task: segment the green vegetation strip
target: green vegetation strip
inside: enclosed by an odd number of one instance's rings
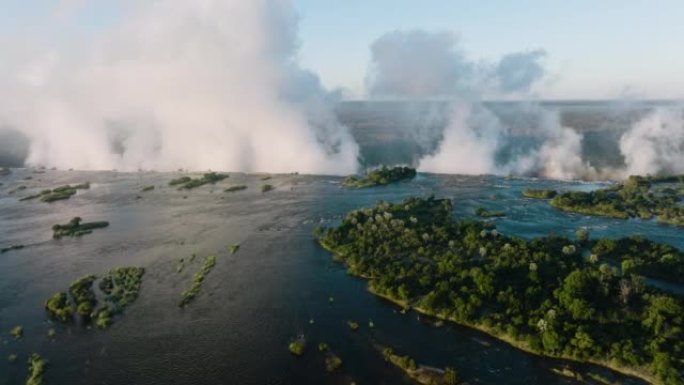
[[[178,304],[179,307],[184,307],[188,305],[196,296],[199,292],[206,276],[214,267],[216,263],[216,257],[212,255],[206,258],[202,267],[193,277],[193,281],[190,289],[186,291],[181,294],[181,298]]]
[[[220,174],[213,172],[209,173],[205,173],[201,178],[196,178],[194,179],[187,176],[171,180],[169,183],[170,186],[178,186],[178,189],[191,189],[196,188],[202,186],[206,184],[214,184],[229,177],[229,174]]]
[[[555,236],[527,240],[498,234],[491,224],[474,221],[455,221],[452,216],[452,205],[450,200],[411,198],[397,204],[380,203],[374,207],[350,211],[338,227],[316,230],[321,245],[335,253],[335,259],[345,264],[351,274],[369,279],[369,291],[401,305],[432,316],[477,328],[524,350],[538,354],[600,364],[628,374],[665,384],[680,384],[684,382],[684,362],[680,353],[684,351],[684,304],[682,299],[645,285],[643,279],[633,269],[621,272],[605,263],[599,263],[601,257],[583,258],[593,248],[606,244],[605,240],[578,242]],[[641,249],[655,250],[652,243],[634,244],[625,241],[633,250],[633,254],[642,256]],[[607,257],[617,255],[616,249],[601,246],[596,252]],[[661,269],[663,262],[649,259],[649,269]]]
[[[47,361],[42,358],[38,353],[32,353],[28,360],[28,375],[26,381],[26,385],[43,385],[43,377],[46,370],[47,365]]]
[[[343,184],[345,186],[351,188],[365,188],[377,186],[381,186],[399,182],[403,180],[409,180],[415,178],[416,174],[416,170],[409,167],[395,167],[390,169],[383,165],[381,168],[368,172],[365,177],[359,178],[352,176],[347,177]]]
[[[414,359],[407,355],[402,356],[394,353],[392,348],[379,346],[378,348],[386,361],[401,369],[406,374],[415,381],[424,385],[455,385],[459,383],[458,377],[456,371],[452,368],[441,369],[424,365],[417,365]]]
[[[89,189],[91,185],[87,182],[82,184],[76,185],[67,185],[63,186],[50,190],[51,189],[44,190],[37,194],[25,197],[20,199],[20,201],[25,201],[40,198],[41,201],[49,203],[60,200],[64,200],[69,199],[76,194],[78,189]]]
[[[74,237],[78,237],[83,235],[92,233],[93,229],[103,228],[109,226],[109,223],[105,221],[84,223],[81,223],[81,217],[75,217],[70,220],[67,224],[61,225],[55,225],[52,227],[54,239],[59,239],[65,236]]]
[[[559,194],[554,196],[550,203],[552,207],[568,212],[622,219],[636,218],[645,219],[655,219],[660,223],[684,227],[684,207],[680,204],[684,193],[682,184],[684,177],[680,176],[666,177],[651,177],[631,176],[621,184],[589,192],[576,191]],[[674,184],[663,188],[662,183]]]

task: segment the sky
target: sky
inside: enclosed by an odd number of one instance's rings
[[[291,0],[299,15],[300,64],[318,74],[326,87],[342,89],[348,99],[362,99],[366,97],[364,80],[371,61],[370,44],[384,34],[396,30],[450,31],[458,36],[460,47],[474,60],[494,61],[507,53],[542,49],[546,51],[545,64],[548,73],[536,90],[536,96],[547,99],[684,98],[684,44],[684,0],[584,0],[562,1],[534,0],[448,0],[344,0]],[[3,10],[0,14],[0,43],[12,39],[28,39],[38,37],[59,43],[107,29],[122,19],[127,0],[0,0]]]

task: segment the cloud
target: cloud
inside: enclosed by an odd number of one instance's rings
[[[0,82],[8,91],[0,99],[0,122],[22,132],[31,140],[28,163],[80,169],[149,169],[170,170],[179,168],[251,171],[324,173],[343,174],[356,170],[358,149],[347,128],[338,123],[333,113],[331,94],[321,86],[316,75],[297,64],[297,15],[288,0],[201,0],[197,1],[167,0],[132,4],[121,24],[87,41],[15,58],[6,53],[9,62],[0,76]]]

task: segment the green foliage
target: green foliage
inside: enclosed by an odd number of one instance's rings
[[[109,226],[109,222],[103,221],[97,222],[81,223],[81,217],[74,217],[67,224],[61,225],[57,224],[52,227],[54,239],[59,239],[65,236],[74,237],[78,237],[86,234],[90,234],[95,229],[107,227]]]
[[[557,196],[550,202],[552,206],[563,211],[622,219],[634,218],[649,219],[656,218],[659,222],[679,226],[684,226],[684,208],[678,203],[680,199],[677,190],[669,188],[659,189],[654,189],[654,184],[659,183],[681,182],[680,177],[647,177],[631,176],[621,184],[589,192],[576,191],[563,193]]]
[[[179,186],[178,189],[185,189],[187,190],[196,188],[202,186],[206,184],[214,184],[225,179],[230,176],[227,174],[220,174],[213,172],[206,173],[200,178],[196,178],[194,179],[187,176],[171,180],[169,183],[170,186]]]
[[[216,263],[216,256],[207,256],[202,267],[193,277],[192,285],[189,289],[181,294],[181,298],[178,304],[179,307],[184,307],[188,305],[196,296],[199,292],[207,274],[213,269]]]
[[[358,330],[360,326],[359,323],[355,321],[349,320],[347,323],[349,327],[352,331],[356,331]]]
[[[505,217],[506,213],[502,211],[499,211],[491,212],[482,207],[480,207],[475,210],[475,215],[476,215],[483,218],[498,217]]]
[[[326,371],[331,372],[332,372],[339,368],[342,364],[342,359],[338,356],[331,352],[327,352],[325,356],[325,365]]]
[[[383,165],[381,168],[368,172],[366,176],[360,179],[354,176],[348,176],[344,182],[344,186],[352,188],[363,188],[386,185],[399,182],[403,180],[409,180],[415,178],[416,174],[416,170],[409,167],[395,167],[390,169]]]
[[[230,254],[232,255],[236,253],[239,250],[240,246],[239,244],[232,244],[229,249],[230,249]]]
[[[90,274],[72,282],[68,291],[71,298],[64,292],[57,292],[45,302],[45,308],[49,315],[65,323],[71,321],[75,313],[86,323],[92,321],[99,327],[105,329],[113,323],[113,316],[120,313],[137,299],[141,289],[144,272],[144,268],[132,267],[118,267],[110,270],[106,275],[101,278],[98,286],[101,293],[99,297],[94,288],[94,284],[98,278],[94,275]],[[55,334],[52,328],[48,335]]]
[[[684,253],[676,248],[668,245],[658,243],[636,236],[633,236],[616,240],[601,239],[593,243],[592,252],[600,259],[609,260],[621,265],[623,274],[632,273],[678,283],[684,283]]]
[[[301,356],[305,353],[306,347],[306,341],[304,337],[300,337],[288,343],[288,348],[291,353],[296,356]]]
[[[681,299],[644,285],[640,277],[621,272],[600,260],[635,260],[630,272],[658,272],[664,277],[666,270],[679,266],[681,252],[671,247],[633,238],[614,241],[601,239],[576,243],[563,237],[553,236],[528,240],[498,234],[489,223],[453,220],[451,201],[431,198],[410,198],[398,204],[379,202],[375,207],[355,210],[348,213],[337,227],[319,230],[319,241],[323,247],[335,253],[335,260],[346,264],[349,273],[369,279],[369,290],[409,308],[414,308],[436,317],[479,327],[496,336],[504,336],[540,354],[606,362],[639,369],[650,366],[654,377],[664,379],[670,384],[683,382],[684,362],[659,356],[678,357],[684,349],[684,306]],[[397,363],[407,367],[409,360],[394,358]],[[592,251],[595,255],[594,261],[583,258]]]
[[[32,200],[35,199],[40,198],[41,201],[49,203],[60,200],[65,200],[69,199],[76,194],[78,189],[89,189],[91,185],[87,182],[82,184],[76,185],[66,185],[52,189],[43,190],[38,194],[33,195],[25,197],[20,199],[20,201]]]
[[[10,335],[16,339],[21,339],[23,336],[24,332],[23,327],[19,326],[16,326],[10,330]]]
[[[34,353],[29,356],[28,361],[28,375],[26,381],[26,385],[43,385],[43,378],[47,365],[47,361],[43,359],[39,354]]]
[[[551,199],[555,197],[558,193],[558,192],[554,190],[533,189],[526,189],[521,192],[524,197],[535,199]]]
[[[70,320],[72,316],[71,304],[68,299],[67,294],[63,292],[60,292],[55,294],[50,298],[46,301],[45,306],[46,311],[52,316],[57,319],[63,322],[66,322]]]

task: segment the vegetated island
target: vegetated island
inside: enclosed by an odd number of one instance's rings
[[[97,286],[99,293],[95,291],[97,276],[91,274],[76,280],[70,284],[68,292],[57,292],[45,302],[45,309],[50,316],[65,323],[72,321],[75,316],[79,317],[83,324],[93,323],[104,330],[113,323],[112,317],[121,313],[137,299],[142,285],[142,280],[145,270],[139,267],[120,267],[111,270],[100,279]]]
[[[400,369],[412,379],[420,384],[427,385],[457,385],[459,382],[456,371],[452,368],[441,369],[425,365],[416,364],[414,359],[407,355],[402,356],[395,353],[391,347],[376,346],[376,349],[382,353],[384,359]]]
[[[225,189],[224,188],[224,192],[235,192],[247,189],[248,187],[245,185],[236,185]]]
[[[43,385],[43,377],[46,370],[47,365],[47,361],[43,359],[40,355],[36,353],[32,353],[29,357],[27,362],[28,364],[28,373],[26,381],[26,385]]]
[[[475,215],[476,215],[483,218],[504,217],[506,216],[506,213],[502,211],[490,211],[482,207],[480,207],[475,210]]]
[[[201,288],[203,282],[206,276],[214,267],[216,263],[216,257],[212,255],[206,258],[202,267],[193,277],[192,285],[189,289],[181,294],[181,298],[178,304],[179,307],[184,307],[188,305],[196,296],[199,292]]]
[[[522,191],[522,195],[528,198],[537,199],[551,199],[555,197],[558,193],[558,192],[554,190],[540,189],[526,189]]]
[[[73,217],[67,224],[61,225],[57,224],[52,227],[54,239],[59,239],[65,236],[74,237],[79,237],[86,234],[90,234],[95,229],[107,227],[109,226],[109,222],[105,221],[81,223],[81,217]]]
[[[568,212],[622,219],[634,218],[647,219],[655,218],[660,223],[684,227],[684,206],[679,204],[684,196],[684,176],[662,177],[653,177],[631,176],[621,184],[589,192],[573,191],[554,195],[550,203],[552,207]],[[538,198],[527,194],[523,192],[526,197]],[[662,184],[671,184],[663,188]],[[543,198],[548,199],[549,195]]]
[[[200,178],[191,178],[187,176],[171,180],[169,183],[170,186],[178,186],[178,190],[185,189],[193,189],[202,186],[206,184],[214,184],[225,179],[230,176],[227,174],[219,174],[215,172],[209,172],[211,173],[206,173]]]
[[[76,185],[66,185],[52,189],[53,190],[48,189],[44,190],[37,194],[32,195],[21,198],[20,201],[25,201],[40,198],[40,201],[50,203],[56,201],[69,199],[76,194],[78,189],[90,189],[90,182],[85,183]]]
[[[399,167],[388,168],[385,166],[382,167],[369,172],[362,178],[352,175],[346,178],[343,184],[345,187],[354,188],[365,188],[377,186],[381,186],[399,182],[403,180],[409,180],[415,178],[416,174],[415,168],[397,166]]]
[[[643,278],[633,269],[622,272],[597,258],[584,258],[588,248],[607,241],[577,242],[562,237],[552,236],[528,240],[499,234],[491,223],[453,220],[451,200],[411,198],[397,204],[381,202],[374,207],[350,211],[338,227],[314,230],[321,245],[335,254],[335,260],[346,264],[349,273],[369,280],[369,291],[402,306],[431,316],[476,328],[523,350],[541,355],[594,363],[654,382],[675,385],[684,382],[684,362],[680,359],[684,346],[684,304],[682,299],[645,285]],[[653,261],[648,268],[656,270],[661,262]],[[635,248],[634,255],[642,255]]]

